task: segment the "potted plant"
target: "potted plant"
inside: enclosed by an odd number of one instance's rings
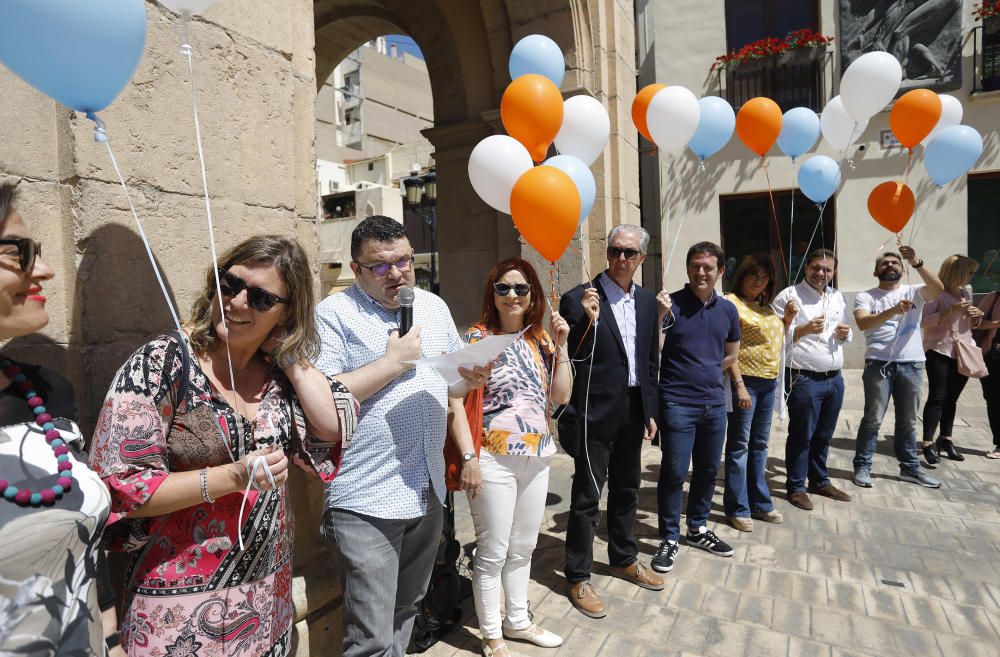
[[[826,37],[807,28],[790,33],[784,40],[784,50],[778,56],[777,65],[803,65],[810,64],[820,59],[825,55],[828,45],[833,42],[833,37]]]

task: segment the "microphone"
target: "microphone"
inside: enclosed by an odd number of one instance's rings
[[[399,290],[397,298],[400,308],[399,336],[402,337],[412,328],[413,322],[413,304],[415,295],[413,288],[408,287],[404,287]]]

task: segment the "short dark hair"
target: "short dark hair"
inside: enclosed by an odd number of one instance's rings
[[[821,259],[833,259],[836,267],[839,263],[838,259],[832,250],[824,248],[819,248],[810,253],[806,261],[805,266],[810,265],[814,260]]]
[[[725,254],[722,248],[714,243],[707,241],[702,241],[691,246],[688,250],[686,260],[686,266],[689,265],[693,256],[700,253],[711,255],[717,257],[717,265],[720,269],[725,267]]]
[[[368,241],[374,241],[384,243],[390,243],[408,236],[403,224],[390,217],[382,215],[373,215],[360,222],[352,232],[351,243],[351,256],[353,260],[360,254],[363,244]]]
[[[14,201],[16,197],[16,185],[12,183],[4,183],[0,185],[0,231],[2,231],[9,215],[12,211]]]

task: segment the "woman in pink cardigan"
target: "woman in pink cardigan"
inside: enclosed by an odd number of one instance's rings
[[[923,453],[928,464],[938,463],[942,452],[952,460],[963,461],[964,457],[954,446],[952,431],[958,399],[968,380],[966,376],[959,373],[957,364],[956,343],[960,341],[973,345],[972,329],[978,327],[984,313],[973,304],[965,288],[971,281],[979,263],[963,255],[952,255],[945,259],[938,275],[945,288],[937,300],[924,306],[921,324],[929,388],[929,395],[923,411]],[[935,443],[934,437],[940,425],[940,433]]]

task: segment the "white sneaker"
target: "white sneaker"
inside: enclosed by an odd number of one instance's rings
[[[515,639],[531,642],[541,647],[550,648],[554,648],[563,644],[563,638],[550,631],[544,629],[532,623],[531,625],[523,629],[502,628],[503,634],[506,638]]]

